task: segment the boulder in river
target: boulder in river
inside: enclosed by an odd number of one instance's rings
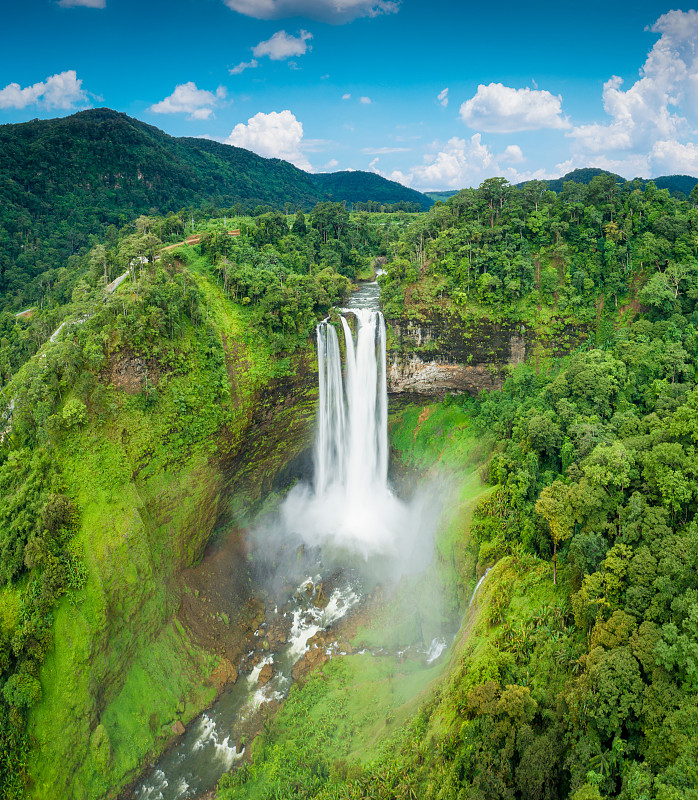
[[[229,683],[235,683],[238,676],[238,671],[227,657],[221,657],[218,665],[211,675],[210,680],[214,687],[219,690]]]
[[[274,666],[270,663],[266,663],[262,668],[259,674],[258,679],[258,686],[264,686],[271,680],[274,675]]]
[[[324,647],[311,647],[292,668],[292,679],[302,685],[307,679],[310,673],[317,669],[331,659]]]

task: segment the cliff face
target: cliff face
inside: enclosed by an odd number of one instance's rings
[[[139,771],[145,759],[162,751],[177,730],[210,704],[221,684],[221,672],[230,673],[256,605],[244,555],[244,542],[239,542],[237,594],[215,636],[205,635],[196,627],[191,605],[206,603],[206,630],[210,635],[211,598],[194,594],[196,566],[209,542],[245,524],[267,493],[293,477],[288,464],[310,447],[317,389],[313,350],[290,357],[286,370],[253,344],[242,345],[242,327],[210,317],[225,345],[228,386],[222,397],[199,396],[202,403],[228,403],[231,410],[224,424],[207,432],[193,454],[173,447],[148,413],[138,409],[138,386],[126,386],[111,373],[122,374],[133,358],[119,356],[116,370],[101,376],[119,413],[107,422],[76,431],[59,454],[68,492],[81,510],[81,527],[75,537],[88,569],[87,585],[80,595],[57,606],[53,631],[55,644],[40,672],[44,699],[31,710],[30,727],[34,746],[29,759],[30,797],[39,800],[61,797],[89,800],[112,796]],[[159,401],[165,407],[172,392],[184,397],[191,387],[204,385],[200,373],[193,372],[159,383]],[[203,409],[183,411],[175,427],[195,425]]]
[[[586,338],[588,330],[560,324],[553,326],[554,330],[545,334],[524,325],[480,319],[466,322],[453,316],[435,316],[426,322],[414,323],[407,320],[386,320],[391,332],[388,356],[388,391],[395,394],[410,393],[433,397],[441,397],[447,392],[476,394],[482,390],[500,389],[506,375],[507,369],[528,360],[567,354]]]

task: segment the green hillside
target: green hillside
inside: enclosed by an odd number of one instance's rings
[[[557,179],[546,181],[550,190],[558,193],[562,191],[565,182],[572,182],[587,185],[597,176],[608,175],[616,179],[616,183],[623,184],[627,181],[621,176],[602,169],[592,167],[577,169],[572,171]],[[688,196],[694,187],[698,183],[698,179],[687,175],[658,176],[652,180],[659,189],[668,189],[671,193],[680,192]],[[650,181],[649,179],[636,178],[632,183],[637,182],[640,187],[644,188]],[[517,184],[517,188],[522,188],[530,181]]]
[[[350,172],[326,173],[317,174],[313,177],[320,190],[329,195],[336,201],[344,201],[352,203],[371,201],[387,204],[403,203],[416,204],[415,210],[427,211],[433,203],[426,195],[404,186],[396,182],[387,180],[374,173],[359,171]]]
[[[426,196],[430,198],[435,201],[445,201],[459,192],[456,190],[444,190],[442,191],[433,191],[425,192]]]
[[[671,175],[669,176],[664,176],[654,179],[654,183],[661,189],[667,188],[672,194],[676,192],[681,192],[687,196],[689,196],[691,192],[698,182],[698,178],[686,175]]]
[[[110,109],[95,109],[54,120],[39,120],[0,127],[0,307],[17,307],[39,302],[56,279],[56,272],[62,267],[71,268],[70,259],[92,243],[90,237],[109,238],[111,226],[120,227],[142,214],[173,214],[189,207],[199,217],[220,209],[239,214],[265,206],[292,211],[312,208],[316,203],[330,199],[329,186],[336,200],[394,203],[406,200],[428,207],[430,202],[418,193],[374,175],[349,180],[344,173],[319,179],[280,159],[265,159],[249,151],[205,139],[171,137],[158,129]],[[193,214],[180,212],[180,228]]]

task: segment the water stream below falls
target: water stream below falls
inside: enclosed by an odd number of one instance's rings
[[[377,582],[368,567],[389,563],[394,575],[405,574],[413,562],[423,567],[432,554],[420,551],[421,514],[395,496],[388,484],[388,457],[385,324],[378,308],[378,283],[369,283],[356,292],[333,325],[328,319],[317,326],[319,393],[312,485],[299,484],[287,495],[275,517],[265,523],[264,536],[253,530],[248,533],[250,543],[256,541],[256,554],[268,559],[275,573],[274,587],[265,588],[267,612],[263,629],[283,629],[282,645],[270,646],[263,630],[257,631],[253,648],[241,661],[238,681],[207,711],[191,723],[174,747],[165,753],[131,796],[137,800],[177,800],[199,796],[214,786],[220,777],[244,757],[247,733],[254,730],[254,716],[286,696],[293,680],[294,667],[312,647],[323,647],[330,658],[343,654],[336,638],[317,636],[347,617],[360,602]],[[419,641],[392,654],[403,659],[408,652],[430,665],[447,648],[447,638],[439,635],[429,642]],[[305,553],[302,565],[288,555],[295,552]],[[388,652],[381,649],[372,653],[384,655]]]
[[[344,617],[359,601],[362,590],[359,581],[350,574],[341,576],[328,598],[321,601],[319,589],[323,584],[319,574],[302,580],[283,606],[276,606],[268,615],[265,627],[282,622],[288,632],[287,643],[276,652],[265,652],[262,647],[263,630],[259,632],[258,648],[252,650],[243,658],[237,682],[220,696],[214,705],[191,723],[175,747],[165,753],[133,795],[138,800],[177,800],[196,797],[214,786],[223,773],[229,771],[245,754],[245,734],[249,727],[256,729],[254,718],[264,706],[282,700],[291,686],[293,667],[309,648],[309,640]],[[262,675],[266,666],[272,667],[271,677]]]

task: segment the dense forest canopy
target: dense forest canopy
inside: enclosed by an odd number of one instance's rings
[[[170,215],[169,226],[180,226],[179,234],[190,223],[219,213],[231,215],[276,209],[291,213],[299,209],[308,211],[319,201],[372,203],[366,210],[379,210],[387,203],[394,210],[424,210],[431,202],[419,193],[370,173],[342,173],[313,176],[280,159],[265,159],[249,151],[205,139],[171,137],[156,128],[109,109],[95,109],[59,119],[0,126],[0,307],[19,309],[46,300],[62,269],[74,270],[73,260],[98,240],[113,238],[116,230],[143,214]],[[170,218],[177,214],[179,224]]]
[[[465,315],[486,312],[495,317],[529,322],[539,316],[542,307],[553,310],[558,317],[581,323],[593,323],[606,306],[621,313],[626,305],[637,311],[638,303],[664,313],[674,309],[690,318],[694,311],[698,220],[698,188],[693,188],[690,199],[681,200],[671,196],[668,190],[635,182],[617,183],[612,175],[599,175],[587,185],[567,181],[559,194],[552,192],[544,181],[531,181],[519,190],[502,178],[490,178],[477,189],[465,189],[444,203],[439,202],[407,230],[396,247],[395,257],[382,281],[384,302],[389,313],[398,315],[428,313],[428,309],[447,309]]]

